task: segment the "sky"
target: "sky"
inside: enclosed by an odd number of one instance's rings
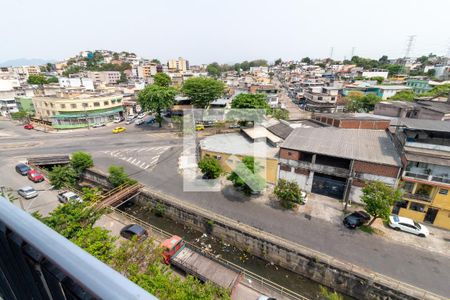
[[[1,13],[0,25],[0,62],[20,58],[35,58],[59,60],[73,56],[83,50],[105,49],[134,52],[144,58],[157,58],[163,61],[171,58],[184,57],[194,64],[217,62],[228,63],[262,58],[272,61],[280,57],[285,60],[298,59],[307,56],[314,58],[329,58],[333,47],[332,59],[350,58],[354,47],[354,55],[377,58],[385,54],[391,57],[404,57],[409,35],[416,35],[410,56],[432,53],[445,56],[450,50],[450,18],[446,15],[450,10],[450,0],[274,0],[76,0],[0,0]]]

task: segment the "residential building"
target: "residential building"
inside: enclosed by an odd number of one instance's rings
[[[386,130],[390,126],[391,120],[389,119],[371,116],[361,116],[361,114],[353,114],[335,113],[333,114],[317,114],[312,116],[311,119],[320,124],[324,126],[331,126],[340,128],[355,129],[365,129],[382,130]]]
[[[426,222],[442,228],[450,229],[450,122],[437,121],[431,120],[407,119],[402,119],[400,124],[395,132],[395,138],[396,144],[401,153],[401,157],[404,169],[401,179],[402,181],[401,186],[404,191],[403,200],[395,204],[392,213],[411,218],[419,222]]]
[[[189,61],[181,57],[179,57],[177,61],[177,59],[169,59],[167,65],[170,71],[183,72],[189,70]]]
[[[364,70],[360,72],[359,71],[360,76],[367,78],[380,77],[384,77],[382,78],[387,79],[389,74],[390,73],[386,70],[382,69],[374,69],[370,70]]]
[[[116,71],[109,71],[91,72],[91,71],[86,73],[88,78],[92,79],[92,80],[96,85],[103,84],[115,84],[119,82],[121,76],[120,72]]]
[[[137,66],[132,69],[133,71],[133,76],[137,77],[138,78],[147,79],[154,75],[158,72],[156,64],[145,64],[147,65]]]
[[[35,111],[35,109],[31,97],[23,96],[19,96],[14,98],[18,109],[20,111],[25,111],[30,113],[34,115]]]
[[[384,101],[380,102],[375,105],[374,114],[384,116],[404,118],[425,119],[433,120],[450,121],[450,102],[434,101],[425,100],[421,101],[412,102],[398,101]]]
[[[4,116],[8,116],[11,113],[19,112],[18,111],[17,105],[15,101],[15,97],[17,94],[17,92],[13,90],[9,90],[11,91],[0,91],[0,115]]]
[[[434,70],[435,70],[434,78],[435,77],[439,79],[448,80],[449,78],[450,70],[450,66],[448,65],[441,65],[439,66],[435,66]]]
[[[407,90],[411,90],[411,88],[407,86],[399,85],[374,85],[376,86],[372,86],[376,89],[376,95],[380,97],[384,100],[386,100],[391,97],[392,97],[397,93],[401,91]]]
[[[95,89],[94,86],[94,82],[92,78],[75,77],[75,78],[60,77],[58,78],[59,84],[59,86],[63,88],[84,88],[87,90],[93,91]]]
[[[320,86],[312,87],[307,89],[304,93],[304,100],[305,98],[304,106],[305,110],[316,112],[334,112],[336,108],[336,104],[338,97],[339,88]]]
[[[429,80],[424,79],[412,78],[408,78],[406,81],[406,86],[410,87],[415,92],[413,93],[420,94],[425,93],[431,90],[432,88],[433,87],[429,84]]]
[[[10,91],[12,90],[20,87],[20,83],[18,79],[12,78],[2,79],[0,76],[0,91]]]
[[[329,127],[321,128],[298,128],[293,131],[280,146],[279,159],[279,178],[296,181],[303,190],[320,194],[351,202],[360,202],[363,188],[367,182],[377,180],[396,187],[401,170],[401,160],[387,132],[382,130],[354,129],[345,129]]]
[[[104,123],[112,121],[116,117],[123,115],[123,108],[122,104],[123,96],[119,94],[113,93],[108,94],[64,91],[58,92],[53,96],[34,97],[33,102],[36,112],[36,117],[53,122],[52,126],[57,129],[67,129],[87,127],[97,123]]]

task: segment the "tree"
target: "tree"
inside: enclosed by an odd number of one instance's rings
[[[282,59],[280,58],[276,60],[275,60],[274,64],[276,65],[280,65],[282,63]]]
[[[373,181],[365,186],[362,190],[363,194],[361,197],[361,201],[366,205],[365,209],[373,218],[369,224],[369,227],[377,218],[381,218],[387,220],[390,214],[391,210],[391,206],[398,201],[402,200],[402,194],[400,189],[395,189],[379,181]]]
[[[212,101],[222,96],[225,90],[225,86],[223,82],[211,78],[199,77],[191,78],[186,80],[183,85],[181,90],[184,95],[188,96],[191,100],[193,105],[198,108],[207,108]]]
[[[283,179],[279,179],[277,185],[275,186],[274,193],[277,198],[280,202],[281,206],[285,208],[290,209],[295,205],[293,204],[298,204],[303,203],[303,199],[300,187],[298,185],[295,181],[290,181]]]
[[[398,92],[393,96],[388,99],[391,100],[395,100],[410,101],[414,101],[414,99],[418,96],[411,90],[404,90],[399,92]]]
[[[94,203],[98,201],[96,200],[99,200],[101,193],[99,189],[97,188],[93,188],[85,187],[83,188],[82,189],[82,197],[83,201],[88,202]]]
[[[291,71],[295,69],[297,67],[296,64],[290,64],[288,68],[290,69],[288,70],[292,70]]]
[[[380,64],[388,64],[389,62],[388,56],[386,55],[384,55],[378,60]]]
[[[114,187],[117,187],[124,184],[133,184],[137,182],[136,180],[129,178],[128,174],[124,173],[124,168],[120,166],[110,166],[108,170],[109,173],[108,180]]]
[[[70,163],[73,169],[79,174],[80,174],[88,168],[92,167],[94,165],[93,160],[91,155],[85,152],[80,151],[78,152],[73,152],[71,156]]]
[[[312,61],[309,57],[305,57],[300,60],[302,61],[300,62],[305,63],[309,65],[313,62]]]
[[[128,81],[128,79],[126,75],[123,71],[120,71],[120,78],[118,82],[119,83],[127,83]]]
[[[376,77],[371,77],[370,80],[376,80],[378,85],[379,84],[380,84],[384,81],[384,77],[380,76],[374,76]]]
[[[207,179],[214,179],[218,178],[223,171],[221,166],[217,159],[210,157],[204,157],[198,162],[198,166],[204,175]]]
[[[77,181],[78,177],[76,171],[69,165],[65,165],[67,166],[54,166],[50,172],[49,173],[49,179],[50,183],[55,187],[53,188],[59,189],[66,186],[74,186]]]
[[[109,231],[100,227],[94,227],[88,226],[76,231],[72,237],[71,241],[94,256],[98,259],[106,263],[108,263],[111,259],[113,254],[115,238],[109,235]]]
[[[320,300],[343,300],[343,296],[339,294],[335,291],[329,291],[326,287],[322,286],[320,286]]]
[[[345,107],[347,112],[368,112],[373,111],[376,104],[382,100],[381,97],[379,97],[373,94],[369,94],[365,95],[363,93],[359,92],[351,92],[346,98],[347,103]]]
[[[447,96],[450,92],[450,84],[443,84],[441,85],[437,85],[432,89],[429,91],[425,93],[421,94],[421,96],[426,97],[432,97],[443,96]]]
[[[29,84],[42,85],[47,83],[47,80],[45,76],[38,74],[32,74],[28,77],[27,81]]]
[[[171,80],[170,76],[165,73],[159,72],[161,73],[157,73],[154,77],[154,84],[163,87],[169,87],[172,81]]]
[[[274,108],[272,111],[272,117],[279,120],[288,120],[289,118],[289,111],[285,109],[281,108]]]
[[[158,114],[156,118],[160,127],[162,127],[162,112],[163,110],[171,108],[173,105],[176,93],[175,89],[171,87],[160,86],[155,84],[146,86],[143,90],[139,92],[138,97],[138,101],[143,111],[149,110],[154,111]]]
[[[48,78],[47,79],[47,83],[58,83],[59,81],[57,77],[53,76],[52,76]]]
[[[222,71],[221,68],[217,62],[215,62],[210,64],[209,64],[206,69],[209,75],[216,78],[220,76]]]
[[[151,64],[152,63],[159,65],[161,64],[160,60],[159,60],[155,58],[151,60]]]
[[[233,172],[228,176],[228,179],[233,182],[234,186],[242,189],[247,196],[253,193],[259,193],[264,189],[266,184],[264,179],[259,173],[261,170],[261,166],[256,162],[254,157],[246,156],[242,160],[237,166]]]
[[[74,65],[70,65],[68,68],[67,67],[63,73],[63,76],[67,77],[71,74],[79,73],[81,71],[81,67],[79,66]],[[68,64],[69,66],[69,63]]]
[[[403,66],[398,64],[395,64],[391,65],[387,65],[386,68],[388,70],[389,74],[389,76],[396,75],[400,73],[402,71],[403,67]]]
[[[233,98],[231,105],[232,108],[241,109],[263,109],[267,110],[271,107],[268,105],[266,96],[263,94],[256,94],[242,93]]]

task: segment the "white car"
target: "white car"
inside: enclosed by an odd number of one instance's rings
[[[38,196],[38,191],[36,191],[33,187],[29,186],[24,186],[26,187],[23,187],[18,190],[18,194],[24,198],[26,199],[30,199],[35,197]]]
[[[301,195],[303,199],[303,203],[301,204],[306,204],[308,200],[308,196],[306,192],[305,191],[301,191]]]
[[[97,123],[92,126],[93,128],[97,128],[106,126],[106,124],[104,123]]]
[[[429,230],[424,225],[420,224],[409,218],[403,217],[401,217],[397,215],[391,215],[389,218],[389,226],[394,229],[399,231],[403,231],[411,233],[417,235],[421,237],[425,237],[429,235]]]
[[[135,121],[135,125],[139,126],[140,125],[144,123],[144,120],[143,119],[139,119]]]
[[[144,113],[139,113],[137,117],[139,119],[143,119],[144,118],[146,114]]]
[[[125,124],[128,125],[133,123],[136,121],[134,119],[130,119],[128,120],[127,120]]]

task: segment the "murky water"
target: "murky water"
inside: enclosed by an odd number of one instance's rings
[[[148,208],[128,202],[118,208],[170,233],[180,236],[185,240],[200,247],[214,255],[219,256],[248,270],[272,281],[282,286],[311,299],[319,299],[319,293],[320,285],[313,281],[305,277],[249,254],[234,247],[228,244],[223,243],[218,239],[211,236],[192,229],[180,223],[177,223],[167,218],[155,216]],[[353,299],[347,296],[343,299]]]

